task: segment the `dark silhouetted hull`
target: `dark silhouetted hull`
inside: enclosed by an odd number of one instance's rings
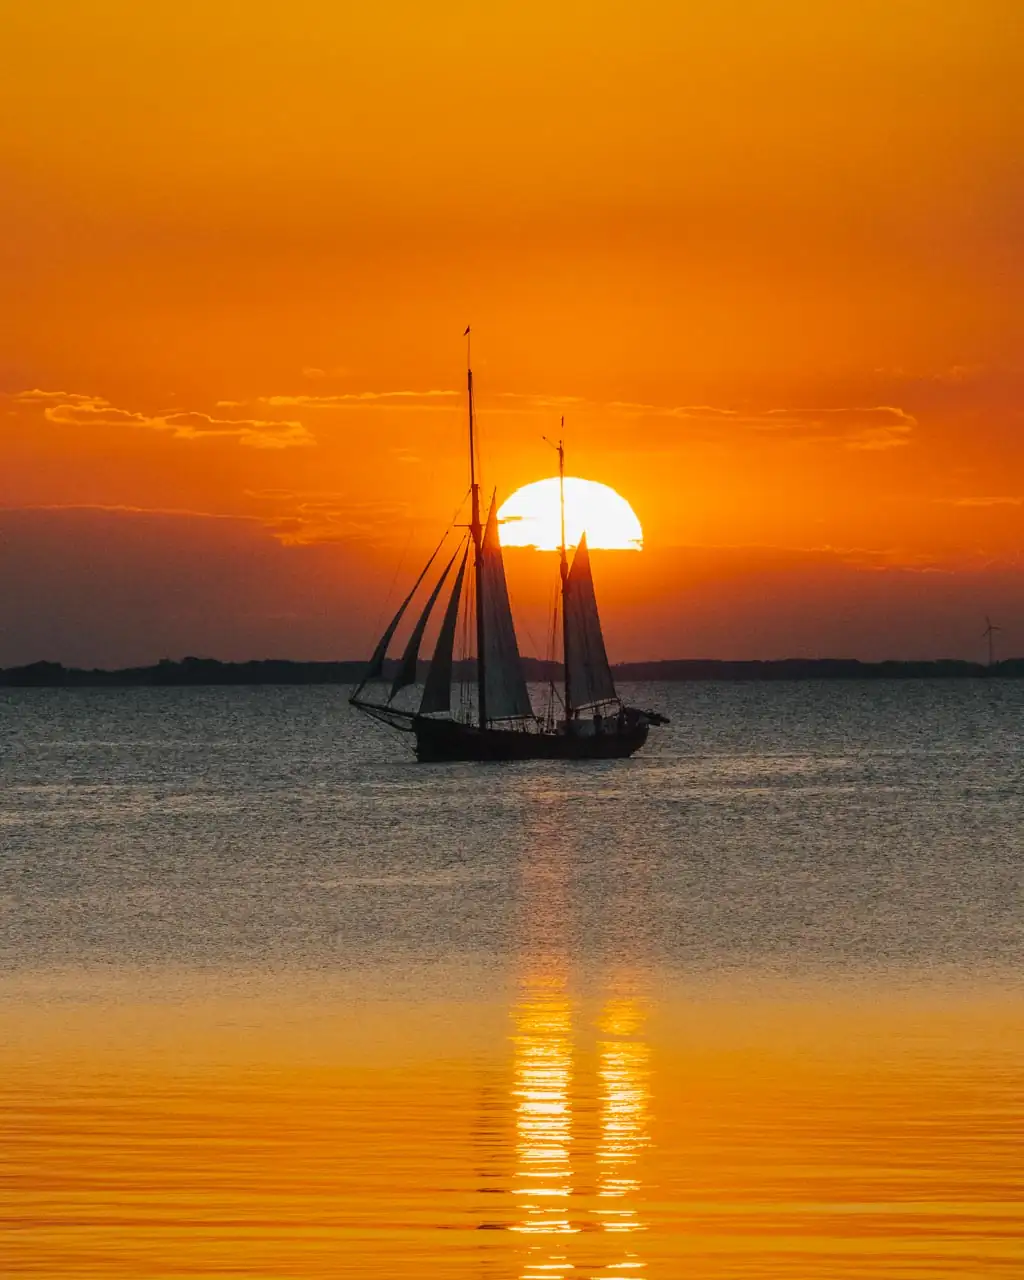
[[[451,720],[416,717],[412,723],[418,760],[426,762],[461,761],[583,760],[628,758],[643,746],[648,736],[648,724],[636,723],[623,725],[611,724],[606,731],[584,734],[560,732],[531,732],[508,728],[480,727]]]

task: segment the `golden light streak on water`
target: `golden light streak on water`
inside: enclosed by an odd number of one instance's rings
[[[598,1066],[600,1133],[596,1154],[598,1204],[591,1210],[603,1232],[616,1236],[645,1231],[648,1225],[641,1216],[638,1199],[641,1189],[639,1162],[642,1151],[649,1145],[650,1081],[650,1049],[642,1035],[647,1014],[642,1001],[633,995],[618,995],[608,998],[599,1018]],[[647,1265],[626,1245],[618,1260],[606,1264],[602,1275],[638,1274]]]
[[[567,1274],[575,1269],[566,1251],[569,1240],[581,1230],[570,1209],[574,1192],[573,1131],[574,1040],[573,1007],[569,987],[570,962],[566,940],[568,898],[565,863],[551,855],[547,840],[539,838],[533,855],[522,865],[519,889],[523,924],[523,941],[517,999],[513,1009],[513,1063],[511,1101],[515,1117],[515,1160],[511,1188],[516,1217],[509,1229],[521,1237],[525,1250],[520,1272],[521,1280],[537,1280]]]
[[[522,997],[515,1008],[514,1065],[513,1095],[516,1119],[516,1164],[512,1191],[521,1215],[512,1230],[530,1234],[564,1234],[579,1230],[570,1223],[569,1208],[573,1177],[570,1153],[572,1138],[572,1106],[570,1096],[573,1074],[572,1012],[562,975],[529,976],[524,982]]]

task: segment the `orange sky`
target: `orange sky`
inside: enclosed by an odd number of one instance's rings
[[[304,0],[203,4],[94,0],[32,5],[0,2],[0,247],[4,284],[0,315],[0,592],[0,664],[46,657],[105,665],[197,651],[222,656],[354,657],[366,651],[387,590],[450,517],[465,488],[462,327],[473,321],[486,477],[504,492],[551,472],[544,435],[564,410],[571,471],[616,486],[640,514],[649,548],[639,557],[594,557],[613,656],[982,655],[983,613],[999,615],[1007,649],[1024,650],[1019,583],[1024,469],[1024,240],[1024,52],[1016,0],[746,0],[742,3],[394,3],[383,7]],[[513,591],[529,606],[542,595],[536,555],[512,563]]]

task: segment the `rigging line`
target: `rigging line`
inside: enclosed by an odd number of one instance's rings
[[[477,401],[476,388],[474,383],[471,396],[472,402],[474,435],[473,436],[473,464],[477,486],[482,498],[486,490],[483,480],[482,459],[483,455],[482,442],[482,430]]]
[[[534,654],[538,654],[544,650],[537,644],[535,637],[528,623],[524,619],[521,624],[533,649]]]
[[[396,566],[392,580],[376,616],[373,628],[373,634],[378,634],[381,629],[381,622],[389,611],[395,587],[409,552],[415,530],[411,526],[403,550]],[[456,518],[465,502],[465,497],[445,528],[444,533],[434,553],[435,556],[456,524]]]
[[[548,610],[552,620],[551,630],[548,642],[547,656],[551,662],[557,661],[557,629],[559,617],[559,605],[560,593],[558,583],[552,585],[550,600],[549,601]]]
[[[456,508],[448,527],[453,527],[456,523],[458,517],[465,506],[467,500],[471,494],[471,489],[467,488],[465,495]]]
[[[528,623],[523,619],[521,624],[527,635],[529,641],[533,648],[535,655],[543,651],[537,644],[536,639]],[[514,616],[515,612],[513,605],[513,595],[509,587],[506,574],[506,591],[508,595],[510,609]],[[492,506],[496,498],[496,487],[492,496]],[[500,533],[499,535],[499,547],[500,545]]]
[[[405,545],[397,563],[391,583],[380,606],[373,625],[372,634],[379,635],[382,629],[381,623],[389,611],[398,577],[403,567],[411,545],[414,530],[410,528]]]
[[[468,717],[470,705],[469,698],[469,690],[471,677],[466,668],[469,660],[471,623],[475,616],[475,582],[471,574],[463,593],[463,597],[460,606],[460,623],[458,676],[457,681],[459,688],[459,713],[462,718]]]
[[[557,637],[559,620],[560,588],[557,583],[552,590],[552,599],[549,607],[552,617],[552,625],[548,652],[550,661],[553,666],[557,660]],[[549,677],[548,681],[551,697],[552,715],[555,701],[564,708],[564,700],[561,693],[558,689],[553,678]]]
[[[533,648],[533,652],[535,656],[539,656],[544,651],[541,647],[537,645],[536,639],[529,625],[528,621],[522,618],[521,623],[522,628],[526,633],[528,639]],[[512,592],[508,589],[507,576],[506,579],[506,590],[508,591],[510,608],[513,606],[513,601]],[[516,612],[513,607],[513,614]]]

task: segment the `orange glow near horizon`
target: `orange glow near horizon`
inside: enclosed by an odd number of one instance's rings
[[[254,0],[243,8],[113,0],[103,5],[7,5],[0,97],[0,233],[6,280],[0,391],[0,593],[28,604],[0,636],[0,666],[40,658],[110,665],[198,651],[227,657],[361,657],[404,550],[431,547],[467,488],[464,328],[471,321],[484,484],[507,494],[531,482],[548,450],[539,441],[567,414],[573,470],[626,494],[642,518],[645,555],[630,559],[628,591],[603,574],[602,609],[609,626],[632,615],[632,593],[676,603],[646,621],[624,656],[981,656],[985,613],[1002,625],[1003,651],[1024,650],[1020,549],[1024,528],[1024,320],[1020,231],[1024,53],[1011,0],[915,5],[758,0],[743,8],[597,0],[586,12],[537,0],[368,6]],[[118,613],[157,582],[174,585],[128,618]],[[766,623],[757,610],[769,592],[777,606]]]

